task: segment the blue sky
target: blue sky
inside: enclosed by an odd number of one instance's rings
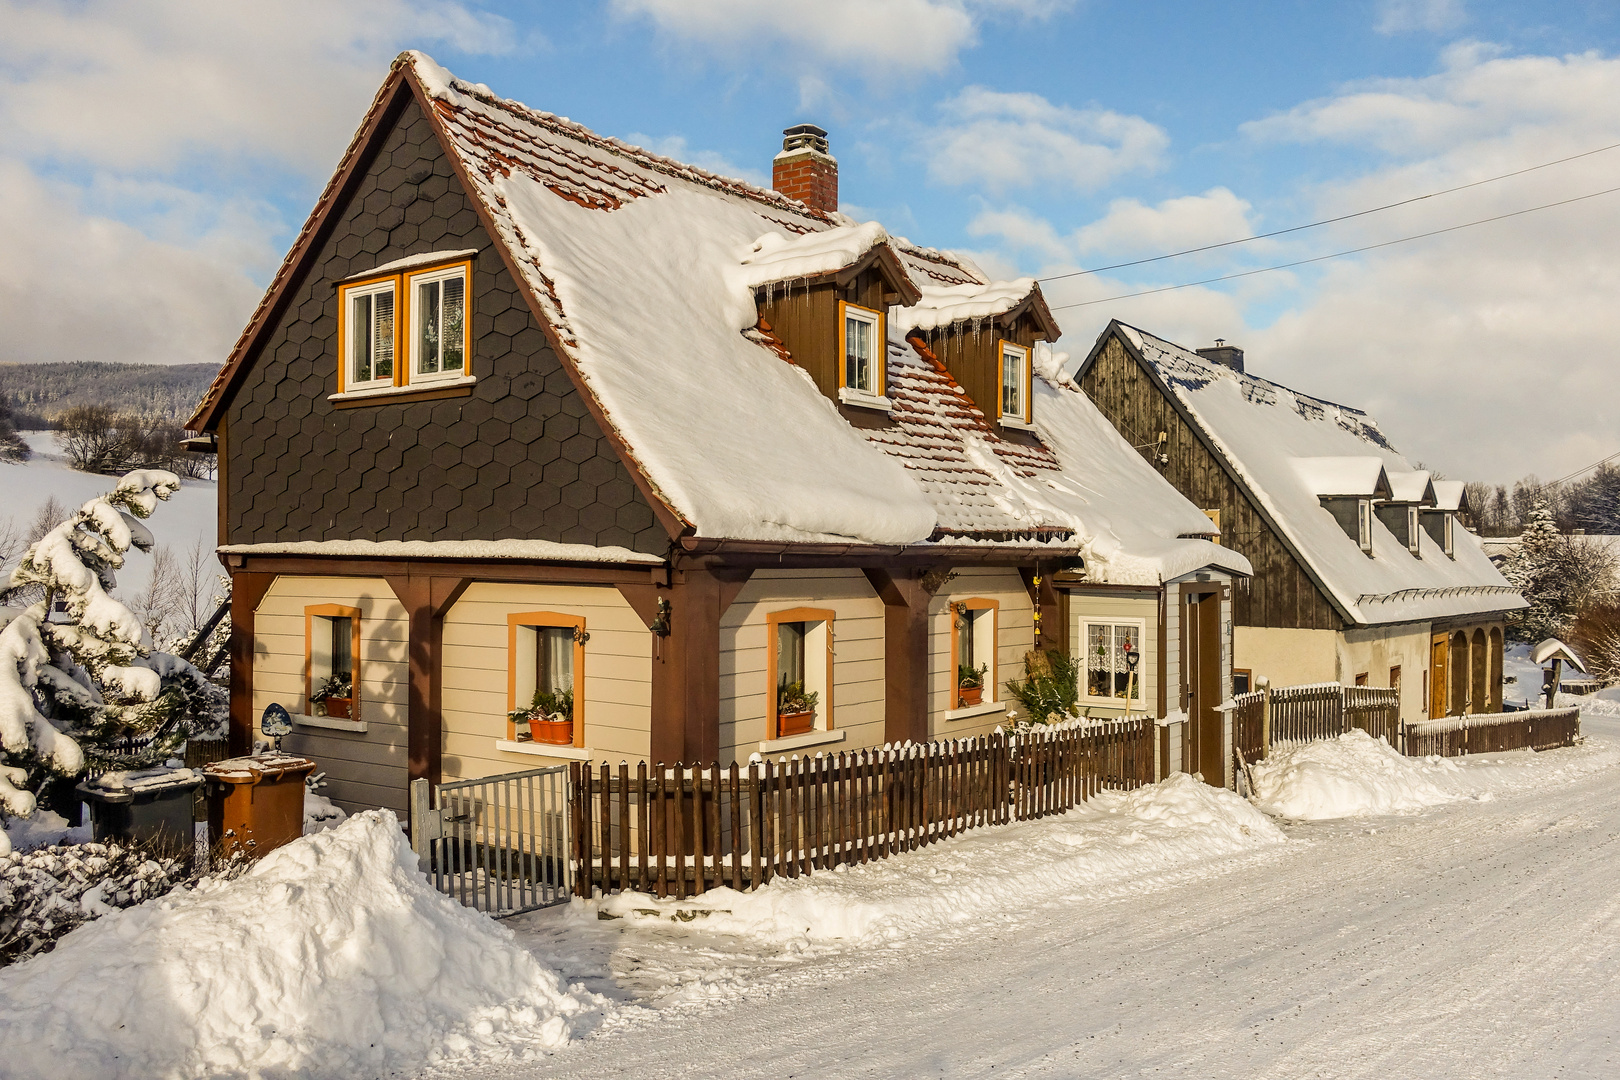
[[[13,254],[0,274],[0,320],[13,331],[0,359],[220,360],[230,347],[399,48],[421,47],[464,79],[717,171],[764,181],[783,126],[808,119],[830,129],[845,210],[925,244],[968,250],[994,275],[1054,275],[1344,213],[1620,142],[1620,9],[1609,3],[1494,4],[1473,0],[1366,0],[1360,3],[1135,4],[1111,0],[644,0],[550,4],[360,0],[250,5],[203,0],[54,4],[0,0],[1,181],[13,195],[0,210],[0,244]],[[1615,258],[1620,194],[1315,267],[1105,304],[1067,305],[1318,255],[1591,192],[1620,183],[1620,150],[1391,212],[1223,252],[1049,283],[1069,352],[1082,354],[1111,315],[1194,346],[1220,335],[1246,347],[1251,370],[1373,412],[1399,447],[1451,476],[1506,482],[1531,471],[1550,479],[1620,449]]]

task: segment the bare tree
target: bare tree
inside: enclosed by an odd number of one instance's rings
[[[169,545],[159,545],[152,550],[151,574],[146,588],[127,604],[143,625],[154,642],[166,642],[173,634],[176,623],[184,618],[182,597],[184,585],[180,561]]]
[[[67,518],[68,510],[53,493],[36,513],[27,534],[27,544],[31,545],[41,539],[51,530]]]

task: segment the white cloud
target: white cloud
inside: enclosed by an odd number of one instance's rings
[[[612,8],[621,18],[646,17],[662,30],[688,41],[721,52],[759,40],[788,50],[781,58],[794,67],[827,66],[870,70],[880,64],[879,72],[935,72],[943,69],[978,41],[978,27],[985,19],[1006,16],[1041,19],[1072,6],[1072,0],[771,0],[613,0]]]
[[[1380,34],[1389,35],[1417,31],[1439,33],[1451,30],[1463,24],[1467,17],[1463,0],[1379,0],[1377,7],[1378,20],[1374,28]]]
[[[0,249],[8,253],[0,274],[0,325],[6,326],[5,360],[115,359],[165,362],[222,361],[262,291],[248,274],[267,275],[279,262],[283,223],[268,202],[289,174],[319,181],[333,167],[371,100],[393,55],[407,44],[442,43],[464,52],[507,52],[524,39],[503,20],[456,4],[415,0],[298,0],[252,5],[183,0],[139,3],[99,0],[59,5],[0,0],[0,127],[7,135],[0,147]]]
[[[1112,200],[1104,217],[1079,229],[1074,236],[1075,247],[1082,253],[1101,252],[1112,254],[1156,254],[1242,238],[1255,231],[1248,215],[1252,205],[1222,186],[1198,195],[1171,198],[1151,207],[1131,197]]]
[[[1061,260],[1072,256],[1072,245],[1058,233],[1048,220],[1021,208],[985,209],[971,221],[967,228],[968,234],[975,237],[1000,237],[1002,247],[1011,252],[1032,252],[1048,259]]]
[[[922,151],[927,157],[931,176],[948,184],[978,184],[993,193],[1038,185],[1091,191],[1129,172],[1152,171],[1159,166],[1170,139],[1161,128],[1141,118],[1102,109],[1079,109],[1053,104],[1037,94],[1001,92],[972,85],[941,105],[947,119],[939,126],[922,134]]]

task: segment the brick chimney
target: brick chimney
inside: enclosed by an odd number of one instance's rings
[[[826,131],[813,124],[800,124],[784,130],[783,149],[773,158],[773,189],[778,192],[825,212],[836,212],[838,208],[838,168],[836,159],[830,155]]]
[[[1226,344],[1224,339],[1216,339],[1213,347],[1200,348],[1196,350],[1197,354],[1205,359],[1232,369],[1240,373],[1244,372],[1244,351],[1240,348]]]

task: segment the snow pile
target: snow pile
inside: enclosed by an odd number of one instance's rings
[[[56,844],[80,844],[88,842],[92,835],[91,826],[87,823],[77,827],[71,826],[66,818],[50,810],[37,809],[30,818],[12,818],[4,821],[4,830],[14,851],[24,852],[34,848]]]
[[[0,973],[0,1038],[7,1077],[206,1077],[266,1074],[337,1078],[412,1070],[434,1062],[513,1060],[562,1044],[594,1022],[602,1004],[595,996],[571,990],[512,941],[512,933],[428,887],[392,813],[374,810],[277,850],[239,879],[207,882],[136,908],[111,913],[62,940],[55,951]]]
[[[328,798],[306,788],[303,806],[303,834],[308,835],[332,829],[343,823],[348,815]]]
[[[575,905],[588,915],[598,911],[637,922],[688,927],[694,932],[742,935],[792,949],[814,944],[893,940],[982,920],[988,913],[1101,893],[1127,879],[1149,873],[1182,869],[1199,860],[1284,842],[1275,825],[1235,795],[1180,775],[1130,793],[1104,793],[1065,814],[1037,821],[976,830],[919,851],[867,864],[793,879],[780,878],[750,894],[722,888],[682,902],[630,892]],[[705,917],[680,922],[679,912],[706,911]]]
[[[1269,814],[1296,820],[1320,820],[1370,814],[1384,814],[1413,810],[1456,800],[1460,795],[1435,783],[1434,774],[1459,771],[1457,766],[1444,758],[1414,759],[1403,756],[1381,740],[1375,740],[1363,731],[1353,730],[1334,739],[1318,740],[1273,750],[1270,756],[1252,766],[1255,803]]]

